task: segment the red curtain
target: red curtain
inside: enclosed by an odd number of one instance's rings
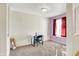
[[[62,37],[66,37],[66,17],[62,17],[62,31],[61,35]]]
[[[53,34],[55,37],[56,33],[55,35],[56,31],[56,19],[53,19]]]

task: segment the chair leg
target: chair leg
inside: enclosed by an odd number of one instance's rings
[[[43,46],[43,42],[42,40],[42,44]]]
[[[35,48],[35,39],[33,45]]]

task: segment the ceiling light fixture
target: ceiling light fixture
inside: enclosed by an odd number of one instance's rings
[[[47,8],[41,8],[42,13],[43,12],[47,12]]]

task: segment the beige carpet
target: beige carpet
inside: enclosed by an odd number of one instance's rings
[[[44,43],[43,47],[40,43],[38,47],[36,46],[34,47],[31,45],[19,47],[14,50],[11,50],[10,52],[10,56],[55,56],[56,54],[55,49],[53,45],[53,42],[51,41],[48,41],[44,42]],[[62,56],[61,55],[62,48],[60,49],[58,49],[58,54],[57,52],[58,56]]]

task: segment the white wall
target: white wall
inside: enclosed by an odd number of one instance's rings
[[[6,38],[7,42],[6,40],[7,44],[6,43],[7,50],[7,56],[9,56],[10,52],[10,43],[9,30],[9,6],[10,5],[6,4],[7,8],[6,6]]]
[[[76,26],[74,27],[76,31],[73,37],[72,37],[72,44],[73,46],[72,46],[72,53],[74,56],[79,51],[79,7],[78,8],[76,4],[73,4],[73,6],[75,6],[75,10],[74,10],[75,14],[74,15],[76,18],[74,19],[76,23],[75,24]],[[79,5],[78,5],[79,6]],[[77,7],[77,8],[76,7]]]
[[[79,7],[77,8],[76,9],[76,35],[79,35]]]
[[[0,4],[0,55],[3,55],[1,56],[6,55],[6,50],[7,52],[6,47],[6,40],[7,42],[6,37],[6,4]]]
[[[74,51],[72,50],[74,50],[74,46],[75,44],[73,43],[77,43],[73,41],[76,39],[73,39],[73,37],[75,33],[75,26],[76,28],[75,23],[76,25],[75,20],[75,12],[74,14],[75,9],[73,5],[74,4],[68,3],[67,6],[67,10],[66,8],[67,11],[67,15],[66,13],[67,17],[67,38],[66,42],[67,46],[67,55],[73,55]]]
[[[43,33],[44,37],[44,41],[49,39],[48,36],[49,35],[48,32],[48,20],[49,19],[45,18],[42,17],[29,14],[17,11],[14,11],[10,10],[10,14],[9,25],[9,29],[10,37],[14,37],[16,40],[16,45],[18,46],[27,45],[31,43],[31,36],[34,35],[35,32],[39,32]]]
[[[68,55],[75,55],[76,52],[79,51],[79,8],[75,8],[78,6],[75,4],[67,4],[67,35],[68,33],[67,38],[67,51]]]
[[[73,42],[71,43],[73,43],[72,46],[73,44],[72,51],[72,55],[75,55],[79,50],[79,35],[75,35],[72,37]]]

